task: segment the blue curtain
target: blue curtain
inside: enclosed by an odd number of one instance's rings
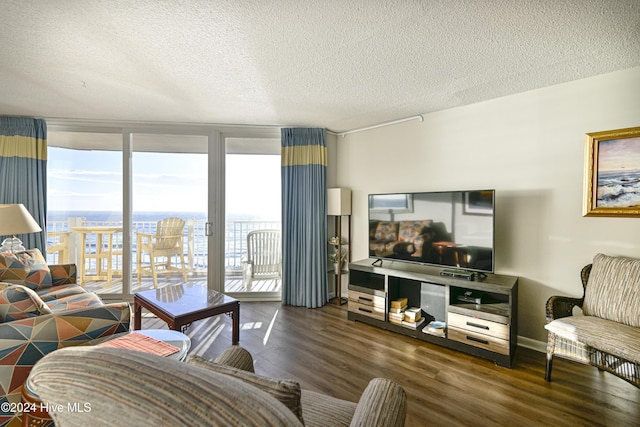
[[[41,119],[22,117],[16,117],[0,116],[0,204],[23,204],[43,230],[43,232],[17,235],[26,248],[38,248],[46,256],[46,160],[47,156],[46,129],[46,122]]]
[[[328,289],[326,232],[327,228],[326,203],[327,186],[326,181],[327,158],[326,135],[324,129],[286,128],[281,130],[282,158],[282,230],[283,258],[282,301],[284,305],[305,306],[309,308],[322,307],[328,300]]]

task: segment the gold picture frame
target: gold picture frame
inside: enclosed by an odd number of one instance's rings
[[[583,216],[640,217],[640,127],[629,128],[589,133],[585,135],[585,160],[584,203]]]

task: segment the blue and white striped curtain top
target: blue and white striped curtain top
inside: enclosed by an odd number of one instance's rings
[[[23,242],[26,248],[37,248],[46,254],[46,171],[47,149],[46,136],[47,132],[46,123],[43,119],[23,117],[0,116],[0,204],[23,204],[43,230],[43,232],[17,235]]]
[[[283,290],[282,301],[284,305],[304,306],[311,308],[322,307],[328,300],[327,257],[326,235],[327,231],[326,200],[327,186],[326,182],[327,154],[325,129],[317,128],[286,128],[281,130],[282,186],[283,272]]]

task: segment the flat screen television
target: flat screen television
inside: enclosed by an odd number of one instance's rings
[[[418,192],[411,193],[369,194],[369,256],[376,259],[409,262],[427,265],[488,273],[494,273],[495,252],[494,248],[495,226],[495,190],[474,190],[468,191]]]

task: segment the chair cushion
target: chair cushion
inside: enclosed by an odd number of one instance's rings
[[[582,307],[585,315],[599,317],[632,326],[640,327],[640,259],[607,256],[603,254],[597,254],[594,258],[586,289],[584,302]]]
[[[613,321],[592,316],[570,316],[554,320],[545,326],[546,329],[555,334],[569,340],[579,342],[607,353],[618,356],[635,363],[640,363],[640,328],[629,326]]]
[[[52,277],[48,266],[41,252],[37,249],[33,249],[14,254],[6,252],[0,254],[0,281],[5,282],[23,285],[35,290],[52,286]]]
[[[34,291],[25,286],[7,283],[0,283],[0,322],[8,322],[16,320],[53,313],[50,309]]]
[[[259,375],[232,367],[218,364],[198,356],[192,355],[187,359],[187,363],[234,377],[254,386],[276,398],[291,410],[304,425],[301,401],[301,389],[299,383],[295,381],[286,379],[276,379]]]

